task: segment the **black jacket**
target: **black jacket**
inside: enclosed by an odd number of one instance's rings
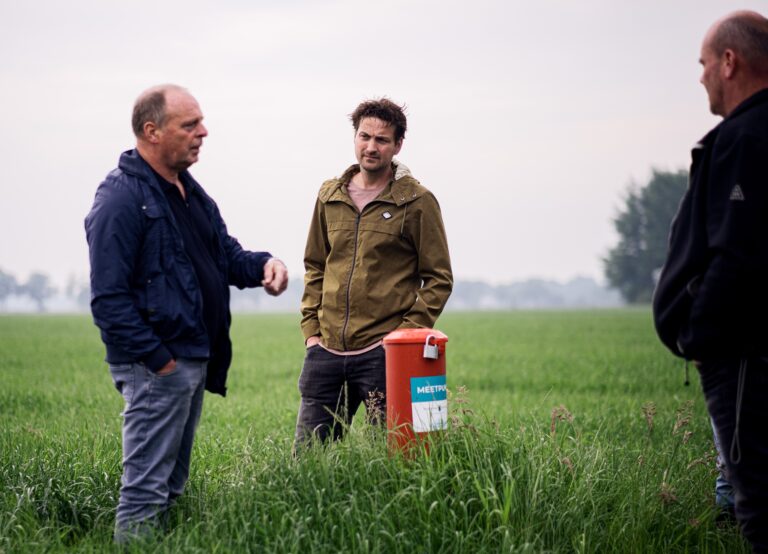
[[[768,88],[748,98],[697,144],[693,151],[689,186],[672,224],[667,260],[662,270],[653,301],[654,322],[661,341],[674,353],[687,359],[705,360],[768,355]]]
[[[109,363],[142,362],[155,372],[174,357],[209,358],[206,390],[224,395],[227,371],[231,360],[231,345],[228,339],[221,345],[222,351],[211,357],[209,340],[203,320],[202,295],[191,261],[185,251],[180,232],[165,195],[151,169],[134,149],[121,154],[118,168],[111,172],[98,188],[93,206],[85,221],[91,266],[91,307],[95,323],[100,328]],[[244,250],[235,238],[229,235],[216,205],[189,173],[185,172],[189,193],[199,196],[219,240],[217,265],[223,283],[241,288],[259,286],[263,278],[264,263],[272,256],[266,252],[251,252]],[[223,286],[224,298],[227,326],[230,320],[228,286]]]

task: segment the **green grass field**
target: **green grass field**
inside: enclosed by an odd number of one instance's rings
[[[453,424],[428,455],[409,460],[387,456],[384,433],[358,419],[344,442],[313,450],[296,462],[289,452],[299,400],[296,385],[304,353],[296,316],[235,314],[232,333],[235,352],[227,399],[208,394],[193,456],[192,473],[186,494],[172,514],[171,531],[158,542],[134,546],[137,552],[576,552],[748,552],[735,527],[717,525],[713,516],[714,455],[709,425],[695,369],[686,388],[682,364],[662,349],[655,337],[648,309],[599,311],[445,314],[437,326],[448,335],[447,368]],[[88,316],[0,316],[0,552],[101,552],[109,549],[120,476],[120,432],[122,399],[112,386],[98,333]]]

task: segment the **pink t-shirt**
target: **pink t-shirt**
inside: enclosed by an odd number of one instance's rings
[[[359,212],[362,212],[365,206],[379,195],[387,185],[387,183],[373,189],[362,188],[350,181],[347,185],[347,193],[357,208]]]

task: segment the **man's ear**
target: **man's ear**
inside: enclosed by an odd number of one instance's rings
[[[153,144],[157,144],[159,141],[159,133],[160,129],[155,123],[151,121],[146,121],[143,126],[143,132],[145,140]]]
[[[394,155],[400,154],[399,153],[403,144],[403,138],[400,138],[396,143],[394,151]]]
[[[733,78],[736,69],[737,61],[737,57],[734,51],[730,49],[726,49],[722,54],[721,65],[722,76],[727,79]]]

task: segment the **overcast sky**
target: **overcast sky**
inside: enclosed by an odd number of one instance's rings
[[[767,1],[664,0],[498,1],[234,1],[0,1],[0,199],[0,268],[22,280],[33,270],[48,273],[59,286],[71,275],[86,278],[88,262],[83,223],[100,180],[116,165],[119,153],[134,146],[129,114],[137,94],[153,84],[172,82],[186,86],[201,104],[209,134],[192,172],[218,203],[231,232],[249,250],[268,250],[285,260],[292,275],[300,277],[308,223],[319,184],[354,163],[353,132],[347,116],[362,99],[385,96],[407,105],[409,130],[399,157],[436,196],[442,207],[456,278],[503,282],[537,277],[565,280],[581,274],[602,280],[602,258],[617,239],[612,225],[630,182],[646,183],[652,166],[666,171],[688,167],[690,146],[719,120],[710,114],[697,63],[702,36],[713,20],[738,7],[768,12]]]

